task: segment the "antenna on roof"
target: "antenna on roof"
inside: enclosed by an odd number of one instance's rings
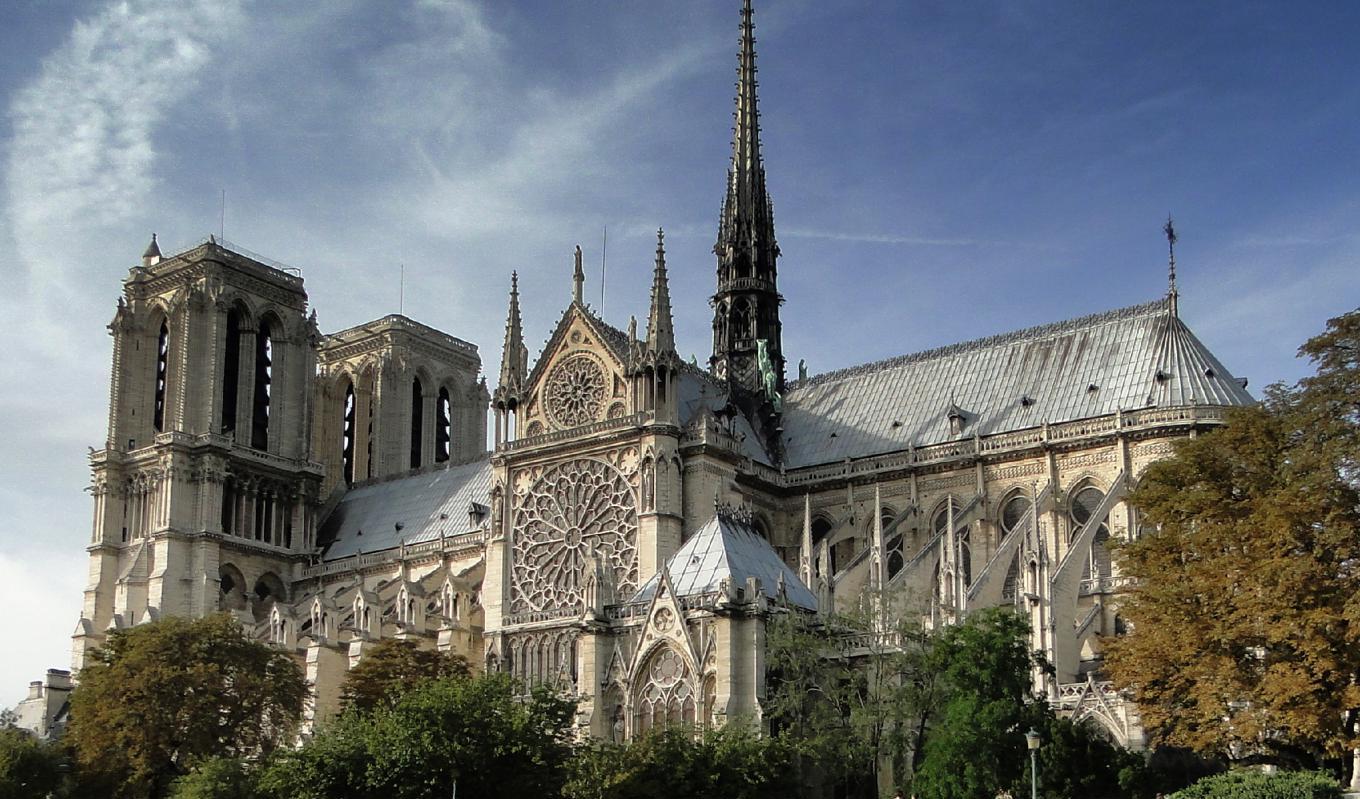
[[[399,314],[404,315],[404,262],[400,266],[399,291]]]
[[[601,304],[599,313],[601,318],[604,318],[605,308],[606,274],[607,234],[607,224],[603,228],[601,258]]]
[[[1168,297],[1172,315],[1178,317],[1178,294],[1176,278],[1176,264],[1174,252],[1174,247],[1178,240],[1174,227],[1173,220],[1169,212],[1167,221],[1163,229],[1168,242],[1169,252],[1169,284]]]
[[[220,213],[219,222],[219,240],[225,239],[224,229],[225,223],[226,192],[224,187],[221,191]]]

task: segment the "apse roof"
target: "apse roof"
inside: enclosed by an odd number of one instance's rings
[[[323,560],[333,560],[357,554],[389,549],[471,531],[478,526],[469,521],[469,511],[475,502],[484,516],[488,508],[492,477],[489,457],[470,462],[357,485],[349,489],[322,523],[320,539],[325,547]]]
[[[777,598],[782,575],[789,604],[815,611],[818,603],[812,593],[780,558],[767,542],[746,523],[727,513],[715,513],[714,517],[694,534],[666,562],[665,569],[672,586],[679,597],[720,591],[724,578],[730,578],[733,586],[745,586],[748,576],[760,579],[762,590],[769,598]],[[637,592],[630,601],[649,601],[655,594],[661,577],[657,574],[651,577]]]
[[[1143,408],[1194,405],[1250,405],[1255,400],[1172,311],[1165,299],[831,372],[792,384],[785,396],[783,417],[785,466],[792,468],[906,449],[961,438],[998,433]],[[962,428],[956,431],[950,417],[957,416]]]

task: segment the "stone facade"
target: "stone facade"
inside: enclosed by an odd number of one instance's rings
[[[464,655],[478,669],[507,671],[528,683],[551,683],[577,696],[582,734],[621,739],[662,723],[762,723],[765,625],[773,614],[846,609],[872,593],[928,625],[950,624],[976,608],[1009,605],[1031,618],[1033,643],[1054,665],[1034,686],[1071,716],[1094,719],[1121,745],[1141,744],[1137,714],[1102,678],[1101,638],[1123,632],[1117,590],[1125,583],[1109,544],[1139,534],[1138,517],[1123,499],[1150,463],[1170,455],[1174,441],[1221,424],[1227,408],[1253,399],[1178,318],[1174,289],[1154,302],[826,374],[785,380],[774,224],[759,148],[752,11],[743,8],[734,157],[718,237],[712,356],[706,371],[683,363],[676,352],[664,243],[659,232],[645,330],[613,328],[585,305],[579,247],[569,301],[543,351],[532,362],[523,338],[517,279],[513,275],[499,378],[489,393],[476,346],[397,315],[323,337],[297,275],[214,239],[164,259],[154,243],[126,280],[114,321],[109,438],[93,458],[95,515],[85,607],[75,637],[74,668],[109,631],[165,616],[231,611],[256,635],[296,655],[314,686],[313,722],[335,713],[341,679],[375,641],[392,636]],[[488,403],[494,420],[492,452],[485,452]]]

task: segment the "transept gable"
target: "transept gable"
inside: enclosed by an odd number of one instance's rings
[[[523,435],[532,436],[622,417],[630,413],[630,400],[625,372],[630,336],[608,325],[579,303],[573,303],[564,313],[527,379],[523,409]]]
[[[663,646],[670,646],[685,660],[692,674],[698,673],[699,658],[682,609],[669,578],[663,570],[654,595],[650,604],[639,642],[633,655],[629,673],[636,677],[652,655]]]

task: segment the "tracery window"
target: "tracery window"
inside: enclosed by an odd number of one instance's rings
[[[675,649],[664,645],[654,653],[642,673],[641,687],[635,700],[635,729],[638,734],[645,734],[648,730],[672,724],[695,724],[697,702],[691,672],[683,657]]]
[[[1017,493],[1003,503],[1001,513],[1001,525],[1003,534],[1009,534],[1019,525],[1029,511],[1031,504],[1030,499],[1023,494]]]
[[[637,528],[637,502],[635,491],[623,474],[609,464],[595,459],[577,459],[551,467],[534,482],[520,502],[514,521],[512,588],[512,609],[516,612],[580,606],[579,584],[584,562],[591,548],[613,572],[615,587],[620,595],[629,595],[637,586],[636,532]]]
[[[169,335],[168,320],[162,320],[159,331],[156,354],[156,365],[153,422],[155,431],[160,433],[164,429],[166,394],[168,373],[169,353]]]

